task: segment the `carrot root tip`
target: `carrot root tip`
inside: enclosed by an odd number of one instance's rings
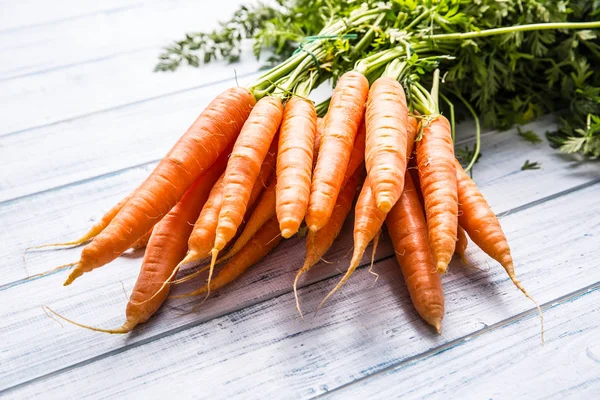
[[[135,321],[128,319],[121,327],[114,329],[107,329],[99,328],[79,323],[64,316],[53,310],[47,306],[42,306],[42,308],[47,315],[50,316],[47,312],[48,311],[54,315],[67,322],[79,327],[90,330],[98,332],[113,334],[124,334],[128,333],[137,325]]]
[[[75,267],[71,273],[67,278],[63,285],[64,286],[68,286],[74,282],[74,280],[83,275],[83,270],[77,266]]]
[[[377,206],[380,211],[387,213],[391,210],[392,206],[392,204],[390,200],[388,199],[383,199],[379,200]]]
[[[448,263],[447,263],[443,261],[438,261],[436,264],[437,271],[441,274],[445,274],[447,271]]]
[[[281,229],[281,234],[283,238],[288,239],[293,236],[296,232],[294,230],[287,228],[282,230]]]
[[[304,317],[300,306],[298,294],[297,289],[297,284],[299,279],[302,275],[304,271],[302,269],[300,270],[299,270],[295,278],[293,286],[294,296],[295,296],[296,308],[302,320],[304,320]]]

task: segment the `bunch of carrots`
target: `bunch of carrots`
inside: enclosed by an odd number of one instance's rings
[[[385,224],[414,307],[423,319],[440,333],[445,308],[441,277],[455,253],[464,258],[468,238],[503,267],[514,284],[528,297],[527,293],[516,277],[510,249],[497,217],[453,153],[454,123],[439,112],[440,70],[432,68],[431,89],[427,91],[411,73],[411,69],[437,67],[435,56],[416,59],[408,48],[393,48],[365,58],[338,78],[329,101],[316,107],[307,97],[320,82],[320,59],[326,60],[326,51],[316,41],[267,73],[249,88],[235,87],[224,91],[212,101],[139,187],[115,206],[79,240],[55,245],[76,245],[87,243],[64,285],[69,285],[81,276],[107,264],[132,247],[146,247],[141,270],[126,309],[126,322],[118,329],[87,328],[110,333],[125,333],[149,319],[168,297],[171,286],[208,272],[206,281],[188,295],[204,297],[230,283],[272,251],[282,241],[307,228],[305,261],[292,283],[298,311],[302,314],[296,288],[301,276],[317,264],[333,244],[354,204],[354,251],[346,273],[319,307],[353,275],[371,241],[375,247]],[[364,11],[324,27],[323,36],[342,35],[376,19],[378,12]],[[177,280],[177,275],[190,270],[182,267],[205,265]],[[317,109],[326,113],[319,119]],[[213,274],[216,265],[221,265],[217,274]]]
[[[208,281],[189,295],[206,295],[230,283],[274,249],[282,239],[295,236],[304,222],[308,228],[305,262],[293,283],[295,295],[299,278],[319,261],[337,237],[356,197],[354,232],[354,250],[348,271],[323,302],[343,285],[358,266],[369,243],[378,238],[385,222],[414,306],[425,321],[440,331],[445,305],[439,273],[444,273],[455,251],[464,256],[466,245],[465,231],[473,242],[501,264],[518,287],[525,291],[516,279],[509,247],[498,220],[473,182],[455,158],[450,123],[443,115],[422,115],[409,112],[405,92],[398,80],[383,75],[370,85],[364,74],[350,70],[338,80],[325,117],[318,120],[314,103],[297,95],[284,100],[274,94],[256,100],[252,92],[244,88],[231,88],[216,97],[141,185],[113,208],[83,238],[65,244],[74,245],[89,241],[64,284],[69,285],[81,275],[107,264],[132,247],[146,247],[142,268],[126,309],[126,321],[121,328],[113,330],[95,329],[112,333],[125,333],[149,319],[167,298],[176,274],[182,266],[207,261]],[[213,279],[213,268],[217,263],[224,264]],[[188,280],[202,272],[204,268],[178,281]]]

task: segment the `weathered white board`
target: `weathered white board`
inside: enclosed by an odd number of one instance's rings
[[[0,396],[8,398],[161,397],[175,393],[185,397],[240,398],[380,397],[543,398],[595,398],[600,396],[598,304],[598,233],[600,226],[600,164],[557,153],[545,144],[534,145],[521,141],[514,131],[485,133],[481,159],[475,167],[475,179],[501,220],[513,248],[519,278],[545,308],[547,346],[540,347],[539,324],[531,304],[514,288],[502,270],[471,245],[468,260],[481,271],[452,262],[450,273],[443,277],[447,309],[442,336],[438,336],[415,315],[387,239],[381,241],[376,257],[377,282],[363,267],[315,318],[310,314],[347,266],[351,240],[351,220],[326,258],[334,264],[321,263],[302,280],[300,294],[306,318],[303,322],[296,313],[291,283],[305,251],[302,239],[285,240],[276,251],[228,287],[215,294],[195,313],[188,312],[197,300],[170,300],[151,321],[127,336],[109,336],[58,323],[42,313],[43,303],[81,322],[107,327],[121,324],[125,304],[141,262],[141,253],[128,254],[63,289],[64,272],[24,279],[76,259],[81,249],[30,252],[25,265],[22,255],[27,246],[71,239],[85,231],[106,210],[135,187],[216,93],[234,84],[234,68],[242,86],[254,80],[259,63],[251,57],[233,67],[221,64],[169,74],[151,73],[161,47],[190,30],[210,28],[236,8],[237,0],[227,0],[207,9],[207,2],[187,0],[61,1],[26,0],[0,3],[0,315]],[[472,144],[472,129],[466,123],[457,134],[457,148]],[[541,134],[555,126],[552,118],[544,118],[526,127]],[[542,170],[520,171],[525,160],[541,162]],[[175,288],[178,294],[194,288],[199,281]]]
[[[373,278],[364,268],[324,307],[319,315],[300,320],[295,312],[293,296],[289,293],[274,293],[270,300],[245,304],[207,322],[200,318],[178,327],[161,320],[161,326],[171,326],[170,330],[149,338],[144,329],[130,337],[109,337],[68,326],[63,328],[47,317],[34,332],[43,331],[42,335],[51,335],[54,345],[42,347],[47,341],[24,336],[26,332],[15,336],[37,348],[36,370],[52,365],[52,372],[41,378],[8,392],[22,397],[44,389],[46,395],[110,396],[129,391],[137,395],[167,393],[175,384],[184,394],[225,398],[238,394],[244,398],[285,397],[292,395],[303,398],[323,393],[358,379],[363,379],[386,368],[445,346],[498,324],[506,324],[523,312],[533,312],[531,303],[509,282],[503,270],[490,262],[488,270],[467,269],[454,262],[450,273],[444,277],[447,310],[442,335],[438,336],[421,321],[411,307],[393,259],[377,263],[375,269],[381,276],[373,287]],[[600,202],[587,202],[600,194],[600,183],[510,215],[503,219],[504,228],[513,246],[520,277],[534,297],[543,304],[585,288],[588,281],[600,281],[600,273],[594,260],[600,255],[600,249],[590,232],[600,224]],[[98,311],[107,298],[77,302],[73,297],[65,296],[54,302],[55,307],[69,314],[78,313],[85,322],[98,320]],[[255,276],[252,282],[239,282],[224,292],[221,302],[233,299],[237,304],[250,289],[272,292],[271,277],[260,279]],[[305,309],[312,311],[338,278],[322,280],[300,291]],[[555,279],[571,261],[579,267],[557,285]],[[469,260],[476,265],[484,267],[488,261],[480,252],[470,252]],[[291,258],[280,249],[269,261],[282,265]],[[540,335],[540,325],[538,319],[530,318],[527,323]],[[112,342],[105,353],[93,355],[101,344]],[[30,327],[37,325],[35,316],[28,312]],[[196,377],[198,385],[182,385]],[[544,215],[555,215],[552,221],[544,220]],[[211,304],[200,309],[210,314]],[[542,343],[539,335],[537,344],[529,343],[534,348]],[[44,359],[44,353],[59,360]],[[552,262],[548,262],[548,253],[553,253]],[[111,379],[111,387],[102,384]],[[55,368],[57,360],[63,368]]]
[[[68,7],[56,7],[53,3],[43,0],[29,1],[20,0],[0,14],[0,81],[40,75],[53,71],[79,68],[84,64],[92,64],[146,50],[151,50],[155,59],[160,49],[184,37],[184,33],[196,31],[201,25],[206,31],[218,26],[219,21],[228,20],[239,4],[237,0],[224,0],[219,2],[219,7],[213,7],[210,13],[206,12],[206,1],[186,0],[152,0],[152,7],[139,1],[75,1]],[[40,16],[54,19],[43,22],[32,19],[24,26],[8,28],[20,12],[26,12],[33,17]],[[151,70],[154,64],[150,63],[140,67],[140,70]],[[88,74],[81,79],[97,79],[96,75]],[[32,13],[32,6],[45,13]],[[29,84],[30,80],[22,79],[21,85]],[[20,4],[23,8],[18,10]]]
[[[545,307],[545,345],[541,345],[534,312],[528,312],[441,347],[400,363],[396,366],[366,379],[348,385],[323,397],[332,399],[363,398],[452,398],[469,399],[473,398],[582,399],[598,398],[600,394],[600,309],[600,283],[552,302]]]

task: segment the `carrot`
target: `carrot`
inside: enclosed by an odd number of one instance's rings
[[[365,162],[369,179],[378,208],[384,212],[388,212],[400,197],[402,192],[407,162],[407,142],[408,114],[405,94],[401,84],[395,79],[388,77],[380,77],[371,86],[365,111],[366,134]]]
[[[313,175],[308,209],[305,219],[310,230],[317,231],[325,226],[331,215],[344,179],[357,132],[363,116],[368,93],[369,83],[363,74],[353,71],[344,74],[338,81],[332,96],[330,106],[324,122],[324,130],[320,142],[317,160]]]
[[[417,194],[416,189],[410,174],[406,174],[403,194],[386,218],[386,225],[393,244],[396,256],[406,283],[412,301],[419,315],[429,324],[435,327],[437,331],[441,333],[441,323],[444,313],[444,299],[440,276],[436,269],[427,238],[427,226]]]
[[[248,220],[242,232],[236,240],[233,245],[224,256],[219,259],[216,263],[219,263],[232,257],[240,251],[265,223],[276,215],[276,191],[275,189],[277,181],[274,179],[270,186],[263,192],[261,197]]]
[[[454,252],[456,243],[458,206],[457,183],[454,153],[450,124],[444,116],[439,116],[424,127],[422,139],[417,142],[417,163],[427,220],[429,241],[436,265],[437,270],[441,273],[445,272]]]
[[[407,120],[407,161],[413,158],[414,147],[416,138],[418,134],[419,128],[419,122],[413,115],[408,115]]]
[[[114,206],[82,236],[76,240],[60,243],[53,243],[30,247],[29,247],[24,251],[26,252],[33,249],[39,249],[48,247],[67,246],[77,246],[91,240],[105,229],[127,202],[131,195],[128,195],[120,201]]]
[[[376,202],[369,176],[367,177],[358,198],[355,208],[354,235],[354,249],[350,265],[345,274],[335,287],[330,291],[317,308],[317,312],[326,301],[330,297],[347,281],[359,265],[368,244],[373,240],[380,230],[385,220],[387,213],[378,208]]]
[[[294,235],[298,230],[304,218],[308,204],[310,194],[314,147],[314,143],[316,131],[316,111],[313,103],[300,97],[292,97],[285,105],[280,131],[277,164],[276,211],[282,236],[288,238]]]
[[[465,231],[459,224],[457,232],[457,241],[455,250],[455,254],[456,254],[460,257],[463,264],[466,265],[468,264],[465,255],[468,244],[468,240]]]
[[[297,292],[297,285],[300,277],[314,266],[330,248],[340,232],[352,205],[358,186],[363,181],[364,172],[360,168],[344,185],[338,197],[330,219],[324,227],[317,232],[309,231],[306,240],[306,254],[303,266],[298,271],[294,280],[293,287],[297,310],[301,316],[303,315],[301,309]]]
[[[273,249],[278,245],[282,238],[279,231],[279,225],[275,216],[265,224],[243,248],[224,265],[216,276],[204,286],[188,294],[178,296],[174,296],[175,298],[192,296],[197,296],[206,293],[207,295],[212,291],[219,289],[230,283],[244,273],[247,269],[261,260]]]
[[[244,221],[250,216],[253,207],[264,191],[273,181],[275,177],[275,173],[277,156],[277,141],[273,140],[261,167],[258,177],[252,189],[244,217]]]
[[[198,177],[215,162],[218,157],[236,137],[243,123],[247,119],[255,100],[251,92],[243,88],[233,88],[227,90],[212,101],[138,189],[108,226],[83,249],[80,260],[64,284],[69,285],[78,277],[113,260],[129,248],[140,237],[150,230],[178,202],[185,192]]]
[[[365,152],[366,130],[365,126],[364,121],[360,125],[355,139],[354,146],[351,152],[350,157],[344,179],[344,183],[356,172],[359,167],[363,166]]]
[[[317,121],[314,144],[314,149],[313,164],[316,163],[317,155],[324,126],[324,118],[318,116]]]
[[[223,195],[223,185],[222,183],[224,172],[213,186],[210,193],[207,201],[204,205],[198,218],[194,225],[188,241],[188,250],[187,254],[181,263],[181,265],[199,260],[208,256],[210,252],[214,238],[218,216]]]
[[[150,237],[140,272],[126,308],[126,322],[118,329],[103,329],[80,324],[66,318],[49,309],[53,313],[66,320],[79,326],[96,331],[115,334],[128,333],[136,326],[147,321],[159,308],[166,299],[170,289],[169,281],[175,268],[187,250],[187,239],[203,205],[206,201],[213,185],[221,173],[225,165],[226,158],[222,157],[223,161],[215,163],[215,167],[210,169],[200,176],[192,185],[177,204],[154,228]]]
[[[280,98],[269,96],[263,98],[257,103],[243,127],[235,144],[228,163],[223,180],[223,196],[216,229],[214,242],[211,252],[211,263],[209,269],[207,298],[210,293],[210,283],[215,263],[219,253],[235,235],[243,220],[251,195],[253,187],[258,177],[262,165],[279,127],[283,112],[283,108]]]
[[[133,250],[137,250],[144,249],[148,244],[150,237],[152,233],[152,228],[151,230],[147,232],[144,236],[140,237],[131,247]]]
[[[332,291],[326,296],[317,309],[318,310],[325,302],[333,294],[348,280],[352,273],[356,270],[369,243],[378,237],[379,233],[387,215],[387,212],[382,211],[377,205],[370,176],[367,176],[356,204],[355,209],[354,240],[354,249],[352,259],[349,267],[345,275]],[[416,125],[412,123],[408,127],[410,130],[407,140],[404,144],[406,154],[412,149],[414,140],[416,136]],[[372,263],[369,272],[373,273],[372,269],[376,247],[375,241],[372,253]],[[364,124],[361,124],[363,133],[364,133]]]
[[[262,165],[281,121],[283,109],[280,98],[270,96],[263,98],[257,103],[243,127],[231,153],[223,181],[223,198],[216,233],[213,256],[216,261],[216,254],[223,249],[236,232],[243,219],[253,186],[257,179]]]
[[[185,264],[199,261],[209,256],[214,242],[219,213],[223,195],[223,175],[215,184],[203,209],[198,219],[195,224],[188,243],[188,252],[176,270]],[[266,182],[270,181],[270,177],[273,173],[276,155],[275,148],[272,144],[271,150],[267,155],[263,164],[258,178],[253,187],[249,202],[248,207],[252,208],[262,191]],[[201,269],[179,280],[178,283],[190,280],[194,278],[204,271]]]
[[[496,216],[483,196],[473,181],[465,172],[461,165],[455,160],[455,165],[458,182],[458,195],[460,210],[458,220],[461,226],[466,232],[474,243],[492,258],[500,263],[506,271],[509,277],[516,287],[520,289],[527,297],[531,299],[525,289],[516,277],[513,260],[507,240],[499,222]]]

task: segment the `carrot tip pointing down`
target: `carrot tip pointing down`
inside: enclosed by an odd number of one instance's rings
[[[294,294],[296,303],[296,308],[302,320],[304,320],[304,317],[300,306],[298,294],[297,290],[297,286],[299,278],[302,276],[305,271],[305,268],[301,268],[296,275],[294,280],[293,287]]]
[[[392,204],[389,199],[382,199],[377,202],[377,208],[383,212],[387,213],[391,210],[392,206]]]
[[[436,267],[439,273],[441,274],[445,274],[447,271],[448,263],[447,263],[443,261],[438,261],[436,265]]]
[[[76,279],[82,275],[83,275],[83,270],[77,266],[76,266],[66,280],[63,285],[64,286],[68,286]]]
[[[129,333],[137,324],[131,320],[127,320],[121,327],[114,329],[106,329],[94,327],[76,322],[58,313],[47,306],[42,306],[43,311],[49,311],[56,316],[65,321],[74,325],[93,331],[114,334],[122,334]]]
[[[281,231],[281,235],[285,238],[287,239],[293,236],[296,232],[294,230],[287,228],[289,229],[284,229]]]

